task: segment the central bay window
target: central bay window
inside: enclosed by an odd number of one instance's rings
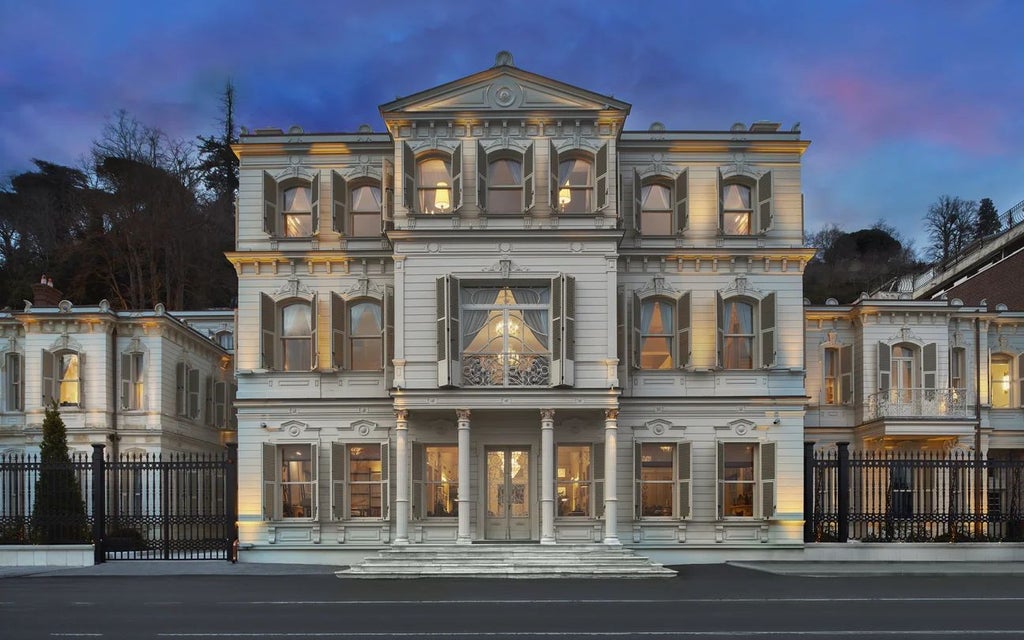
[[[691,490],[692,448],[690,442],[639,442],[634,445],[634,509],[636,518],[663,518],[686,519],[691,517],[692,494]]]
[[[446,386],[535,387],[573,384],[575,349],[574,327],[575,278],[563,274],[548,280],[533,282],[463,282],[451,276],[443,276],[437,280],[437,340],[439,385]]]
[[[269,521],[286,519],[315,519],[317,515],[317,486],[318,446],[310,443],[263,444],[263,505],[264,519]]]
[[[380,519],[388,519],[388,503],[389,463],[387,443],[367,442],[369,443],[333,443],[331,455],[331,506],[332,519],[343,520],[355,518]]]
[[[640,297],[634,293],[633,310],[633,362],[635,367],[646,370],[668,370],[689,365],[690,347],[690,295],[687,291],[677,298],[665,296]]]
[[[776,309],[775,294],[770,293],[760,300],[742,296],[726,298],[717,292],[718,344],[718,365],[725,369],[748,370],[759,367],[768,368],[775,364],[776,347],[775,342]]]
[[[886,405],[905,408],[903,410],[916,411],[923,408],[922,404],[935,400],[937,392],[937,345],[933,343],[918,345],[910,343],[900,343],[893,345],[880,341],[877,348],[877,376],[880,401]]]
[[[332,294],[332,366],[337,369],[346,369],[352,371],[382,371],[389,365],[393,349],[394,329],[393,296],[389,289],[382,299],[370,298],[347,299],[337,294]]]
[[[261,294],[261,351],[262,367],[269,370],[284,371],[309,371],[316,367],[317,323],[317,295],[313,294],[310,300],[293,298],[277,301],[265,294]]]
[[[478,172],[477,177],[477,191],[478,205],[481,211],[498,214],[510,214],[521,213],[533,207],[534,201],[534,148],[531,143],[524,152],[512,149],[501,149],[488,154],[482,144],[478,142],[477,151]]]
[[[412,510],[414,518],[444,518],[458,516],[458,488],[459,484],[458,465],[458,447],[454,444],[422,444],[416,443],[413,447],[413,476],[414,489]]]
[[[81,373],[83,365],[84,354],[69,350],[63,350],[52,352],[43,350],[42,355],[42,402],[45,407],[55,402],[62,406],[82,406],[82,384]]]
[[[320,182],[318,173],[309,179],[293,178],[280,183],[270,174],[264,171],[263,178],[264,217],[264,231],[273,237],[298,238],[309,238],[317,232],[319,212],[319,196]]]
[[[409,212],[424,214],[449,214],[460,209],[462,205],[462,145],[458,144],[450,153],[443,150],[432,150],[417,157],[408,143],[403,143],[403,173],[404,205]]]
[[[556,514],[561,517],[598,517],[603,503],[603,488],[604,450],[602,445],[580,444],[558,444],[556,451]]]
[[[772,442],[721,442],[717,443],[717,477],[718,481],[717,502],[718,519],[743,518],[753,518],[770,519],[775,513],[776,457],[776,445]]]
[[[735,175],[724,177],[720,170],[719,175],[719,230],[725,236],[747,236],[766,232],[771,228],[773,217],[773,192],[772,171],[767,171],[758,177],[743,175]]]
[[[637,228],[642,236],[668,236],[683,232],[688,227],[688,171],[684,170],[674,179],[662,176],[656,176],[643,180],[634,168],[633,182],[634,190],[633,197]]]

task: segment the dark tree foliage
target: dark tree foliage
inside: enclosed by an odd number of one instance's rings
[[[30,528],[30,539],[37,544],[72,544],[88,542],[90,537],[85,507],[67,445],[66,429],[56,406],[52,405],[46,411],[43,426],[43,436],[40,459],[40,470],[35,489],[35,495]]]
[[[929,208],[924,220],[927,233],[931,243],[928,250],[928,257],[939,264],[945,264],[962,254],[974,236],[977,220],[978,204],[974,201],[962,199],[958,197],[942,195]]]
[[[807,265],[804,275],[804,296],[819,305],[831,297],[844,304],[854,302],[862,292],[870,292],[879,288],[894,277],[911,272],[920,267],[911,248],[904,245],[891,228],[879,223],[873,228],[844,233],[833,226],[808,237],[808,244],[818,249],[818,253],[813,261]]]
[[[990,198],[982,198],[979,203],[977,214],[977,220],[974,235],[975,239],[981,239],[997,233],[1001,230],[1001,224],[996,207]]]

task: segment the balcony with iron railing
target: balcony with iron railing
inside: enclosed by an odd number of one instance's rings
[[[551,357],[549,353],[532,353],[505,352],[501,353],[463,353],[461,360],[462,372],[462,386],[467,387],[546,387],[550,385],[550,371]]]
[[[903,389],[892,389],[867,396],[866,419],[893,418],[967,418],[971,416],[972,403],[965,389],[939,388],[907,388]]]

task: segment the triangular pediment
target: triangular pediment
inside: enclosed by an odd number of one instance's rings
[[[487,112],[544,111],[574,113],[620,111],[623,117],[628,113],[630,105],[612,98],[506,65],[501,65],[397,100],[380,107],[382,115],[395,114],[442,114],[450,112]]]

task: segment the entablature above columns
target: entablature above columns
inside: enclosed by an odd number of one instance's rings
[[[447,392],[443,390],[406,390],[393,392],[395,410],[483,410],[536,411],[538,407],[554,410],[603,410],[618,409],[619,392],[601,389],[590,391],[584,389],[520,391],[512,393],[508,390],[503,390],[472,392]]]
[[[631,252],[623,251],[619,258],[624,273],[782,273],[801,274],[814,253],[813,249],[782,249],[765,247],[756,249],[723,249],[712,253],[705,249],[678,249],[662,252]]]
[[[278,276],[301,275],[354,275],[385,274],[389,272],[388,264],[393,262],[391,254],[387,253],[375,256],[365,256],[355,257],[337,252],[304,253],[300,256],[285,255],[279,252],[230,252],[225,255],[234,267],[237,275],[267,275]]]

